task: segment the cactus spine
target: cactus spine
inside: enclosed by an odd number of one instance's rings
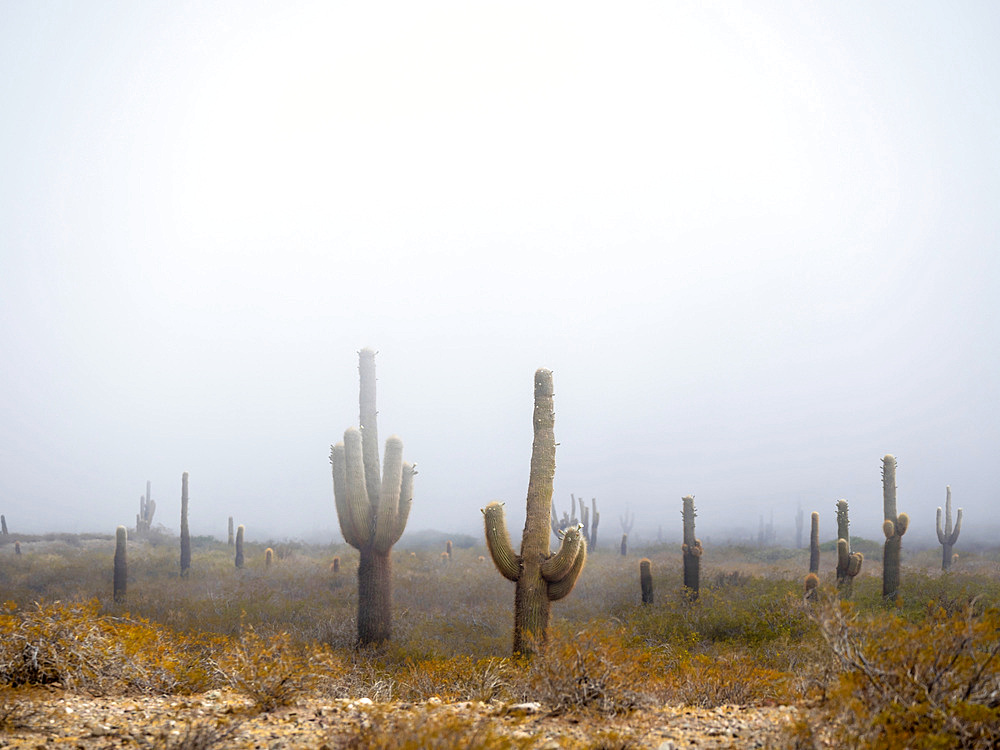
[[[182,577],[186,577],[190,567],[191,557],[189,527],[188,526],[188,487],[189,477],[188,472],[183,472],[182,477],[181,510],[180,533],[180,568]]]
[[[237,527],[235,542],[235,567],[238,569],[242,569],[244,565],[244,544],[245,528],[242,524]]]
[[[229,515],[228,520],[228,546],[234,546],[235,542],[234,537],[234,524],[233,517]]]
[[[639,562],[640,576],[641,600],[644,605],[653,603],[653,584],[651,570],[651,562],[648,558],[644,558]]]
[[[513,550],[501,502],[492,502],[483,509],[486,541],[494,563],[504,578],[516,582],[513,645],[513,653],[530,655],[535,645],[545,648],[552,602],[569,595],[586,561],[586,542],[577,526],[563,531],[559,551],[553,555],[550,551],[551,508],[555,467],[555,447],[552,372],[546,369],[539,369],[534,376],[533,440],[526,505],[526,515],[520,555]]]
[[[685,593],[692,599],[696,599],[699,594],[700,561],[703,551],[702,544],[695,534],[695,521],[696,513],[693,494],[682,498],[683,541],[682,545],[683,567],[683,582]]]
[[[127,531],[125,526],[119,525],[116,530],[116,544],[113,565],[113,601],[121,604],[126,599],[127,563]]]
[[[819,534],[819,513],[815,511],[811,513],[810,548],[810,555],[809,572],[818,575],[819,571],[820,559]]]
[[[395,435],[386,440],[384,466],[380,471],[376,409],[375,351],[363,348],[359,354],[360,390],[360,431],[352,427],[345,431],[343,441],[330,448],[336,509],[341,530],[347,543],[359,550],[360,558],[358,573],[358,645],[379,644],[391,637],[391,549],[403,533],[411,507],[414,465],[402,460],[402,441]]]
[[[952,525],[951,493],[950,486],[946,486],[946,502],[945,525],[942,529],[942,507],[937,507],[936,528],[938,540],[943,547],[942,570],[946,571],[950,569],[953,561],[953,547],[957,540],[961,529],[963,510],[959,507],[954,529]]]
[[[850,543],[848,504],[845,498],[838,501],[836,515],[837,519],[838,537],[837,545],[838,559],[836,570],[836,578],[838,587],[849,589],[853,581],[860,571],[864,556],[859,552],[852,553]]]
[[[909,517],[904,513],[897,514],[896,461],[894,456],[887,454],[883,459],[882,477],[883,481],[883,498],[884,514],[883,531],[886,538],[883,556],[883,597],[888,600],[893,600],[898,596],[900,581],[900,566],[901,538],[908,528]]]

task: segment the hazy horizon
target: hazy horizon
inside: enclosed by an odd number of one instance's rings
[[[12,532],[99,531],[132,525],[148,479],[158,506],[154,523],[178,529],[181,472],[190,472],[190,533],[223,537],[230,514],[256,539],[339,536],[328,459],[330,448],[358,418],[357,350],[377,349],[379,435],[399,434],[418,470],[409,529],[476,534],[485,503],[503,500],[514,537],[522,527],[531,443],[532,377],[539,366],[554,370],[557,453],[555,500],[561,514],[572,494],[600,504],[602,542],[612,544],[627,506],[641,527],[679,537],[681,496],[694,493],[702,537],[741,527],[754,539],[760,516],[792,535],[796,509],[822,512],[821,529],[832,529],[836,500],[849,500],[854,534],[880,540],[882,456],[898,457],[899,508],[913,518],[907,539],[930,539],[947,484],[966,516],[961,545],[1000,527],[1000,251],[1000,101],[1000,7],[987,2],[838,4],[625,3],[612,9],[578,4],[368,4],[351,8],[311,3],[0,3],[0,172],[0,354],[0,508]]]

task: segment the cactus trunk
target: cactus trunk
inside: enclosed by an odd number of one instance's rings
[[[127,531],[125,526],[119,525],[116,530],[116,544],[113,565],[113,600],[117,603],[122,603],[126,600],[127,578]]]
[[[188,487],[189,477],[188,472],[183,472],[182,477],[181,513],[180,530],[180,568],[182,577],[186,577],[189,571],[191,559],[190,540],[188,522]]]
[[[235,542],[234,535],[234,524],[233,517],[229,515],[228,520],[228,546],[234,546]]]
[[[683,540],[682,548],[683,570],[683,584],[685,592],[689,598],[695,599],[699,596],[700,576],[700,560],[703,550],[700,540],[696,538],[695,527],[695,521],[696,513],[693,494],[682,498]]]
[[[244,546],[245,528],[241,523],[237,529],[235,543],[235,567],[238,569],[242,569],[244,565]]]
[[[820,562],[819,533],[819,513],[815,511],[811,513],[810,546],[810,555],[809,572],[818,575]]]
[[[640,578],[641,600],[643,604],[653,604],[653,584],[651,572],[651,561],[647,558],[643,558],[640,562]]]

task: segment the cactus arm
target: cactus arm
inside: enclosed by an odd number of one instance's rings
[[[856,577],[860,572],[864,558],[863,553],[859,552],[855,552],[850,555],[847,570],[847,575],[852,578]]]
[[[586,561],[586,544],[582,540],[576,556],[570,569],[564,577],[557,581],[548,584],[546,593],[549,601],[556,601],[565,597],[573,590]]]
[[[900,513],[897,517],[895,526],[896,534],[900,537],[905,534],[908,528],[909,518],[908,514],[904,513]]]
[[[957,517],[955,525],[949,538],[949,542],[952,546],[957,542],[961,528],[963,515],[963,509],[959,508],[957,512]]]
[[[936,532],[939,543],[943,545],[948,544],[945,530],[942,526],[942,508],[939,506],[936,511]]]
[[[377,507],[373,540],[374,549],[382,553],[387,553],[392,545],[398,516],[401,493],[402,475],[402,442],[398,436],[392,436],[386,442],[380,499]]]
[[[349,495],[347,483],[346,460],[344,443],[340,442],[331,447],[331,453],[330,460],[332,468],[335,502],[336,510],[340,528],[346,542],[357,550],[368,540],[356,532],[351,520],[348,501]],[[230,536],[232,536],[232,518],[230,518]]]
[[[514,551],[508,531],[502,504],[498,502],[491,502],[483,509],[486,541],[493,561],[499,572],[508,580],[515,581],[519,579],[521,571],[521,557]]]
[[[543,562],[541,566],[541,574],[544,579],[551,584],[562,580],[571,570],[576,561],[579,552],[580,546],[585,544],[581,531],[579,527],[568,529],[563,536],[560,548],[557,553]]]
[[[895,522],[897,515],[896,492],[896,459],[892,454],[886,454],[883,459],[883,494],[884,518],[889,519]]]
[[[361,432],[354,428],[348,428],[344,434],[344,453],[346,470],[345,474],[347,522],[351,529],[351,537],[356,540],[361,540],[361,545],[367,544],[371,537],[373,521],[372,509],[366,487],[366,475],[363,463],[362,440]]]
[[[395,518],[395,527],[393,531],[390,547],[394,545],[401,537],[404,531],[412,505],[413,493],[413,477],[416,473],[415,465],[409,462],[402,462],[402,478],[400,488],[399,508]]]

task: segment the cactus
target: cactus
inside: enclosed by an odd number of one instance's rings
[[[8,536],[8,531],[6,519],[4,515],[0,514],[0,533],[4,536]]]
[[[627,556],[628,546],[628,533],[623,533],[620,544],[620,553],[622,557]]]
[[[265,569],[270,568],[273,560],[274,553],[273,548],[269,547],[265,549],[265,560],[264,558],[265,565]]]
[[[589,546],[590,550],[596,550],[597,544],[597,533],[600,515],[597,509],[596,498],[592,498],[591,505],[591,516]]]
[[[558,517],[554,500],[554,498],[551,504],[551,513],[550,524],[553,534],[561,538],[561,533],[567,529],[578,525],[579,521],[576,515],[576,503],[573,495],[571,495],[570,512],[564,512],[560,520]]]
[[[234,524],[233,517],[229,515],[228,520],[228,546],[234,546],[235,542],[234,537]]]
[[[644,558],[639,562],[640,576],[641,600],[644,605],[653,603],[653,585],[651,571],[651,562],[648,558]]]
[[[809,572],[818,575],[819,571],[820,559],[819,534],[819,513],[814,510],[811,514],[810,547],[810,553]]]
[[[380,471],[376,411],[375,351],[364,348],[359,354],[360,388],[360,430],[353,427],[344,432],[344,441],[330,448],[336,509],[342,533],[349,544],[359,550],[360,558],[358,573],[358,642],[361,646],[386,642],[391,637],[391,550],[404,531],[412,502],[414,466],[402,460],[402,441],[395,435],[386,440],[384,466]]]
[[[486,541],[492,559],[499,572],[507,579],[516,582],[513,645],[513,653],[530,655],[535,645],[544,648],[547,642],[551,603],[569,595],[586,561],[586,542],[577,526],[563,531],[559,551],[553,555],[550,551],[551,502],[555,469],[555,449],[552,372],[546,369],[539,369],[534,377],[533,440],[526,505],[527,509],[520,554],[514,551],[507,528],[502,503],[492,502],[483,509]]]
[[[690,599],[697,599],[699,593],[700,561],[703,551],[701,541],[695,536],[695,521],[696,513],[693,494],[682,498],[683,539],[682,548],[683,570],[683,584],[685,592]]]
[[[235,567],[238,569],[242,569],[244,565],[244,546],[245,528],[242,524],[237,527],[235,542]]]
[[[805,578],[805,599],[808,601],[815,601],[817,597],[819,581],[818,575],[811,571]]]
[[[883,498],[884,514],[883,531],[886,538],[883,556],[883,597],[887,600],[895,600],[898,595],[900,583],[900,565],[901,539],[908,527],[909,517],[904,513],[897,514],[896,479],[896,458],[888,453],[883,459]]]
[[[113,564],[113,601],[118,604],[126,600],[127,562],[127,531],[125,526],[119,525],[116,530],[116,543]]]
[[[797,508],[795,520],[796,528],[796,538],[795,545],[796,549],[802,549],[802,538],[804,522],[804,516],[801,505],[800,503]]]
[[[155,501],[150,497],[151,489],[151,482],[147,479],[146,488],[146,492],[144,496],[140,496],[140,510],[137,516],[136,529],[137,534],[143,534],[150,532],[153,517],[155,513],[156,505]]]
[[[15,555],[20,555],[22,554],[20,542],[19,540],[15,540],[14,549]]]
[[[181,508],[180,533],[180,569],[182,577],[187,577],[190,566],[191,558],[190,539],[188,523],[188,487],[189,477],[188,472],[183,472],[182,477]]]
[[[341,561],[339,556],[335,556],[332,561],[331,566],[331,571],[335,574],[339,574]]]
[[[445,551],[450,559],[452,555],[453,545],[451,540],[446,540],[445,547]]]
[[[584,501],[582,498],[577,499],[571,494],[572,499],[579,504],[580,514],[581,532],[584,538],[588,540],[590,539],[590,517],[589,508],[585,506]]]
[[[942,570],[946,571],[950,569],[953,559],[953,547],[957,540],[961,529],[963,510],[959,507],[954,529],[952,525],[951,493],[950,486],[946,486],[946,500],[945,525],[942,529],[942,507],[937,507],[936,530],[938,539],[943,548]]]
[[[837,517],[838,539],[837,545],[838,557],[836,572],[837,587],[850,589],[854,578],[860,571],[864,556],[859,552],[852,553],[850,543],[848,504],[846,499],[840,499],[837,504],[836,519]]]

